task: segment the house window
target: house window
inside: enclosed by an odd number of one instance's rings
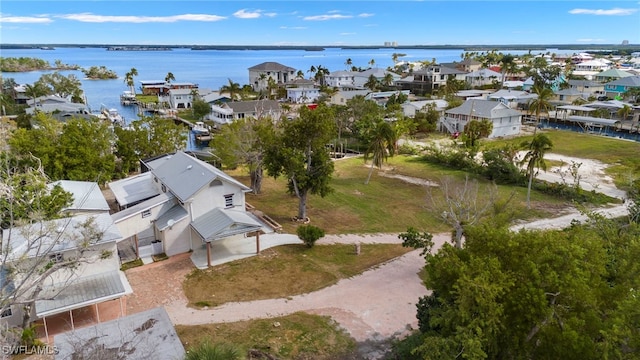
[[[143,219],[144,218],[151,216],[151,210],[146,210],[141,213]]]
[[[228,195],[224,195],[225,205],[226,209],[227,208],[233,207],[233,194],[226,194]]]
[[[49,255],[49,260],[54,263],[59,263],[63,261],[63,257],[62,253],[57,253]]]
[[[12,312],[11,308],[7,308],[0,314],[0,318],[12,317]]]

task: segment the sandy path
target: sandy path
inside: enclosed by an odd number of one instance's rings
[[[275,317],[301,311],[330,316],[335,320],[358,341],[387,338],[396,334],[403,334],[409,329],[417,328],[417,321],[415,316],[417,299],[429,293],[418,276],[418,272],[424,267],[424,258],[419,255],[420,251],[413,251],[354,277],[342,280],[332,286],[310,293],[286,298],[230,303],[206,310],[198,310],[187,307],[185,301],[179,300],[165,306],[174,324],[194,325],[212,323],[231,322],[250,319]],[[351,235],[347,236],[328,236],[322,240],[326,243],[400,243],[396,234],[380,234],[368,236]],[[451,237],[447,234],[433,236],[438,248]]]

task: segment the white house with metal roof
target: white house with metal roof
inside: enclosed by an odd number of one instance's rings
[[[115,223],[125,238],[133,238],[138,257],[143,257],[162,252],[169,256],[194,250],[192,259],[200,258],[197,252],[206,251],[206,262],[203,267],[211,266],[211,242],[234,237],[254,236],[258,253],[259,250],[260,233],[274,232],[272,228],[260,221],[260,219],[246,210],[245,194],[251,189],[215,167],[181,151],[144,163],[150,170],[137,178],[134,186],[127,186],[132,183],[126,179],[108,184],[118,199],[136,204],[112,215]],[[158,194],[150,198],[145,197],[154,193]]]
[[[488,118],[493,124],[493,129],[488,138],[492,138],[515,135],[519,134],[521,127],[521,119],[522,115],[519,111],[512,109],[503,103],[498,101],[473,99],[465,101],[461,106],[454,108],[445,111],[445,116],[440,119],[441,130],[445,130],[452,134],[457,133],[462,133],[467,123],[473,120],[481,121]]]
[[[280,105],[276,100],[265,100],[239,101],[235,101],[211,106],[211,112],[205,117],[209,120],[211,120],[217,124],[228,124],[238,119],[270,117],[273,119],[279,119],[282,114],[282,109]]]

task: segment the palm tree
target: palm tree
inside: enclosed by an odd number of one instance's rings
[[[536,116],[536,126],[534,130],[534,136],[536,135],[537,129],[539,122],[540,117],[540,113],[547,112],[553,108],[550,101],[553,95],[553,91],[548,88],[540,86],[533,86],[533,93],[537,95],[537,98],[530,100],[528,104],[530,114],[533,110]]]
[[[220,89],[220,93],[228,93],[230,98],[231,98],[234,102],[239,95],[241,90],[239,83],[234,83],[229,77],[228,81],[228,85],[223,85]]]
[[[390,86],[393,85],[393,81],[394,79],[392,74],[387,72],[384,77],[382,81],[382,84],[386,86]]]
[[[351,58],[347,58],[345,62],[345,65],[347,69],[351,69],[350,68],[352,65],[352,60]]]
[[[48,88],[45,86],[40,82],[37,82],[32,85],[30,84],[25,85],[25,94],[30,98],[33,100],[33,105],[35,108],[36,104],[36,98],[47,95],[49,92]]]
[[[624,103],[623,107],[618,110],[617,113],[621,118],[621,120],[626,120],[633,111],[633,110],[629,105],[625,104]]]
[[[506,79],[507,74],[513,71],[515,63],[515,58],[513,55],[509,54],[506,54],[502,55],[499,62],[501,67],[502,79],[501,83],[500,88],[504,88],[505,77]]]
[[[367,88],[373,91],[375,91],[379,84],[378,79],[372,74],[371,74],[368,79],[366,83],[363,85]]]
[[[264,84],[267,78],[267,77],[266,73],[260,73],[260,75],[258,77],[258,87],[261,91],[264,90],[265,87]]]
[[[389,123],[383,120],[379,120],[374,129],[372,134],[370,143],[364,154],[365,163],[371,157],[371,166],[365,184],[368,184],[370,180],[374,166],[381,168],[388,155],[395,156],[395,132]]]
[[[302,70],[298,70],[297,74],[296,75],[297,78],[302,79],[304,78],[304,72]]]
[[[542,169],[546,171],[546,163],[544,160],[544,156],[547,151],[552,149],[553,145],[551,140],[544,134],[536,134],[530,142],[525,142],[521,145],[528,150],[522,161],[523,164],[526,164],[526,170],[529,178],[528,182],[527,199],[527,208],[530,209],[530,197],[533,178],[535,173],[537,172],[536,169]]]
[[[138,76],[138,72],[136,68],[131,68],[131,70],[125,74],[125,78],[124,80],[126,84],[130,87],[131,93],[135,95],[135,87],[134,76]]]
[[[375,64],[375,59],[372,58],[368,63],[369,64],[371,68],[373,68]]]
[[[167,83],[171,83],[171,81],[175,81],[175,78],[173,73],[172,72],[168,72],[165,78],[165,82]]]

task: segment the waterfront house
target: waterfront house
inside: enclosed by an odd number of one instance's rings
[[[140,81],[141,85],[142,95],[156,95],[160,97],[167,96],[169,91],[173,89],[181,89],[198,90],[199,86],[196,84],[188,82],[167,82],[163,80],[152,80],[146,81]]]
[[[342,89],[354,89],[354,80],[355,72],[347,71],[334,71],[325,75],[325,82],[326,86],[331,87]]]
[[[123,179],[109,184],[120,206],[136,203],[122,211],[112,214],[115,223],[127,241],[124,245],[134,247],[137,257],[142,258],[164,252],[167,256],[193,251],[191,258],[197,266],[211,266],[211,242],[226,239],[254,238],[259,252],[259,234],[273,231],[247,210],[245,195],[251,189],[215,167],[186,153],[180,151],[172,154],[144,161],[142,169],[150,169],[139,175],[135,183]],[[149,194],[158,194],[149,198]]]
[[[316,102],[320,94],[320,89],[316,86],[315,81],[306,79],[296,79],[286,84],[287,98],[289,102],[300,104],[305,104],[312,103]]]
[[[73,194],[73,204],[62,212],[67,216],[59,219],[35,223],[4,230],[2,234],[2,251],[7,259],[6,263],[15,270],[12,283],[25,284],[23,289],[29,289],[28,284],[35,278],[21,278],[23,272],[19,269],[26,270],[41,262],[43,258],[49,259],[52,264],[71,261],[73,266],[63,267],[46,277],[41,291],[35,298],[35,306],[30,309],[30,317],[44,332],[44,336],[73,329],[77,326],[94,323],[126,315],[123,297],[131,292],[131,288],[123,272],[119,270],[120,264],[117,254],[117,242],[121,240],[122,236],[109,214],[109,209],[97,184],[92,182],[60,181],[49,186],[59,185]],[[13,306],[2,314],[0,325],[10,326],[19,326],[22,322],[24,308],[20,306]],[[32,294],[16,291],[16,301],[21,301],[23,296],[30,298]]]
[[[625,93],[631,89],[636,89],[640,88],[640,74],[639,75],[626,77],[606,83],[604,87],[604,90],[607,97],[612,98],[620,97],[623,98]]]
[[[72,115],[89,115],[90,111],[87,105],[82,103],[74,103],[64,98],[54,95],[48,95],[46,96],[42,96],[32,99],[27,100],[28,108],[24,110],[28,114],[32,115],[36,112],[42,112],[50,114],[55,113],[62,113]]]
[[[597,75],[602,72],[611,68],[611,61],[604,59],[594,59],[576,63],[573,73],[574,76],[584,76],[587,80],[591,80]]]
[[[383,69],[379,68],[374,68],[359,72],[353,72],[353,87],[357,89],[364,89],[367,87],[365,85],[370,79],[372,75],[377,81],[385,86],[394,86],[396,81],[400,80],[401,76],[395,73],[387,71]],[[390,82],[387,84],[385,84],[385,79],[389,78]]]
[[[296,69],[276,62],[265,62],[260,64],[253,66],[248,69],[249,73],[249,81],[254,91],[260,92],[268,89],[269,78],[273,79],[277,85],[283,85],[296,78]]]
[[[409,90],[414,94],[419,94],[431,93],[446,85],[447,80],[451,78],[457,80],[465,80],[466,72],[461,70],[451,68],[440,65],[430,65],[423,69],[413,72],[413,76],[408,76],[407,78],[396,81],[396,85],[403,90]]]
[[[586,101],[590,95],[589,93],[582,92],[576,89],[570,88],[566,88],[568,89],[563,89],[555,91],[553,96],[552,101],[556,101],[561,104],[570,104],[578,99],[582,99]]]
[[[605,83],[620,79],[625,77],[634,76],[629,72],[615,68],[613,69],[609,69],[594,75],[593,79],[598,82]]]
[[[583,93],[587,93],[591,96],[600,96],[604,95],[604,84],[597,81],[591,80],[579,80],[571,79],[567,81],[570,87],[570,88],[578,91]]]
[[[401,104],[401,107],[403,111],[403,115],[411,118],[415,117],[416,113],[423,112],[430,106],[434,106],[435,110],[441,115],[439,116],[444,116],[444,112],[448,105],[448,101],[441,99],[437,99],[435,100],[427,100],[411,101]]]
[[[510,107],[514,109],[522,106],[522,104],[528,103],[532,99],[537,97],[537,96],[526,91],[522,91],[509,89],[502,89],[487,95],[486,99],[490,100],[499,101]]]
[[[481,69],[482,63],[474,59],[468,58],[458,62],[444,63],[440,64],[450,68],[454,68],[468,73],[477,71]]]
[[[194,89],[169,89],[166,98],[169,105],[171,109],[190,109],[192,106],[194,98]]]
[[[211,113],[206,116],[207,119],[213,121],[217,124],[227,124],[232,122],[237,119],[242,119],[251,117],[258,118],[268,116],[274,119],[279,119],[282,114],[282,110],[280,104],[274,100],[268,100],[241,101],[237,101],[213,105],[211,107]]]
[[[498,84],[497,88],[501,82],[503,77],[501,73],[485,68],[475,71],[474,71],[465,75],[465,80],[468,85],[472,87],[482,87],[487,85]]]
[[[488,138],[493,138],[520,134],[521,120],[522,115],[519,111],[512,109],[500,101],[472,99],[466,101],[460,106],[445,111],[445,116],[440,119],[439,128],[452,134],[463,132],[464,128],[469,121],[474,120],[480,121],[486,119],[490,120],[493,124],[493,129]]]

